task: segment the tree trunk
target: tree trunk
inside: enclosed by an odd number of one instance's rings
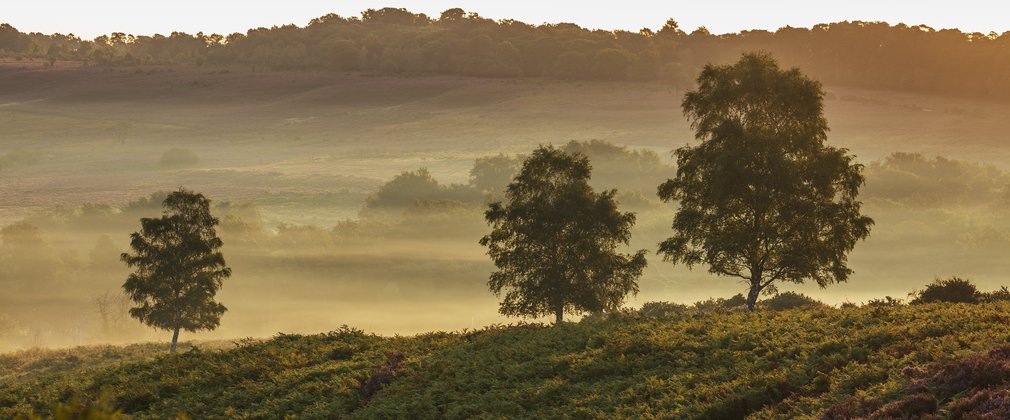
[[[180,329],[181,328],[177,327],[174,330],[170,348],[170,353],[176,353],[177,345]]]
[[[752,282],[747,298],[745,308],[748,311],[753,311],[755,308],[757,299],[758,299],[761,289],[759,282]]]
[[[555,325],[559,325],[563,323],[563,307],[559,307],[555,310],[556,322],[555,320]]]

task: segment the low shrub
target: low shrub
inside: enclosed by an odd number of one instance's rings
[[[412,206],[418,206],[422,208],[433,205],[453,205],[450,203],[481,203],[483,198],[482,193],[472,186],[459,184],[444,185],[435,179],[427,169],[423,168],[414,171],[407,171],[403,172],[384,184],[372,195],[366,198],[365,212],[402,211]]]
[[[994,390],[984,389],[976,393],[967,395],[956,399],[950,403],[948,411],[950,418],[983,419],[987,419],[1010,418],[1010,390],[1005,389]]]
[[[759,302],[759,307],[771,310],[784,310],[808,307],[825,307],[826,305],[817,300],[800,293],[792,292],[779,293],[772,297]]]
[[[645,317],[660,318],[684,315],[690,312],[691,308],[686,305],[662,301],[662,302],[646,302],[639,311],[639,314]]]
[[[850,397],[827,408],[822,414],[821,419],[865,418],[870,419],[914,418],[970,418],[985,419],[1008,418],[1010,414],[1010,345],[996,345],[988,351],[953,360],[932,363],[921,366],[906,367],[901,371],[910,381],[891,402],[881,405],[879,400]]]
[[[999,289],[994,291],[981,293],[978,299],[982,302],[991,302],[1010,301],[1010,290],[1005,286],[1003,286]]]
[[[386,363],[376,371],[365,381],[361,384],[360,392],[365,399],[370,399],[382,388],[392,382],[395,378],[397,373],[402,367],[403,363],[406,359],[406,355],[397,351],[391,351],[386,353]]]
[[[696,302],[694,305],[699,312],[705,313],[722,311],[736,309],[742,309],[746,303],[746,299],[741,293],[728,298],[713,298],[703,301]]]
[[[871,413],[877,410],[881,407],[882,403],[879,399],[852,396],[827,408],[821,416],[821,420],[846,420],[860,418],[865,418]]]
[[[116,420],[125,418],[121,410],[117,409],[110,404],[107,397],[103,396],[98,399],[93,401],[82,400],[78,397],[73,398],[68,404],[59,404],[56,409],[52,418],[58,420],[76,420],[80,419],[93,420]]]
[[[863,306],[873,308],[897,307],[904,304],[902,300],[894,298],[890,296],[886,296],[882,299],[872,299],[866,302]]]
[[[928,418],[927,416],[936,412],[938,408],[938,402],[933,395],[926,393],[916,393],[895,401],[890,402],[882,407],[869,418],[875,419],[909,419],[913,418],[917,419]]]
[[[981,295],[977,288],[971,281],[957,277],[952,277],[947,279],[937,279],[921,291],[913,292],[912,304],[920,304],[940,302],[961,303],[977,303]]]

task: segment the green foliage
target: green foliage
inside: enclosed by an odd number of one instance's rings
[[[219,250],[223,244],[215,230],[220,221],[210,214],[210,201],[200,194],[181,189],[168,195],[164,202],[165,214],[159,218],[141,218],[141,231],[131,234],[131,246],[133,254],[123,253],[121,259],[133,270],[122,287],[137,306],[130,309],[130,315],[155,328],[173,331],[171,350],[175,351],[179,330],[194,331],[216,328],[226,308],[214,300],[215,295],[231,272]]]
[[[783,310],[803,308],[810,308],[825,307],[826,305],[817,300],[800,293],[792,292],[779,293],[761,302],[762,307],[772,310]]]
[[[683,315],[691,313],[691,309],[688,305],[666,302],[646,302],[638,312],[642,317],[665,318]]]
[[[913,293],[914,297],[910,303],[917,304],[941,302],[958,303],[975,303],[980,300],[981,294],[973,283],[969,280],[956,277],[952,277],[947,279],[937,279],[932,283],[926,286],[924,290]]]
[[[856,196],[864,181],[861,168],[845,150],[825,145],[828,124],[823,115],[823,92],[820,84],[801,74],[798,69],[782,70],[769,55],[745,54],[736,64],[721,66],[708,65],[698,78],[699,89],[686,94],[682,105],[701,144],[681,147],[676,152],[678,167],[676,177],[659,186],[659,197],[666,201],[680,201],[673,223],[674,235],[660,244],[660,252],[668,260],[690,266],[704,263],[712,274],[740,278],[748,282],[747,308],[752,310],[760,293],[778,281],[802,283],[809,279],[822,287],[847,280],[851,272],[847,265],[847,255],[858,241],[867,237],[873,221],[860,213],[861,205]]]
[[[1010,290],[1005,286],[1001,286],[1001,288],[990,292],[984,292],[980,293],[979,300],[982,302],[993,302],[1010,301]]]
[[[31,413],[52,413],[58,405],[74,401],[95,401],[104,395],[110,404],[133,418],[174,418],[182,412],[192,418],[232,418],[238,416],[258,418],[328,418],[344,416],[361,407],[367,401],[360,392],[363,384],[386,364],[388,353],[399,353],[411,358],[420,357],[458,340],[457,336],[435,333],[408,338],[382,338],[345,327],[329,333],[309,336],[283,335],[264,341],[245,340],[222,350],[195,348],[175,355],[157,354],[157,346],[148,346],[128,352],[110,348],[73,353],[75,359],[62,353],[34,356],[26,354],[22,358],[35,358],[30,367],[21,368],[21,373],[13,377],[0,374],[0,419]],[[15,355],[8,363],[16,363],[20,358]],[[6,359],[0,355],[0,368]]]
[[[739,309],[743,308],[746,303],[746,299],[741,293],[728,298],[711,298],[703,301],[699,301],[694,304],[695,309],[703,313],[717,312],[722,311]]]
[[[325,66],[339,70],[356,70],[360,68],[363,55],[364,55],[362,50],[355,41],[343,39],[329,41],[321,44],[321,48],[323,55]]]
[[[441,195],[443,188],[431,175],[425,167],[414,171],[405,171],[395,177],[381,187],[374,196],[367,198],[366,207],[371,208],[404,208],[419,200],[426,199],[432,199]]]
[[[95,401],[83,401],[76,397],[66,404],[59,404],[52,415],[55,420],[116,420],[124,418],[121,411],[113,407],[105,396],[101,396]]]
[[[613,48],[599,50],[593,55],[591,67],[591,73],[594,78],[605,80],[621,80],[627,77],[629,65],[629,57],[624,51]]]
[[[552,328],[525,326],[481,331],[404,369],[403,376],[385,388],[370,404],[354,414],[361,418],[383,418],[404,416],[450,418],[495,417],[551,418],[559,417],[606,418],[808,418],[819,416],[827,408],[856,394],[888,403],[910,382],[900,371],[906,367],[955,358],[1002,342],[1010,330],[1003,322],[1006,305],[971,307],[967,311],[929,304],[877,313],[868,308],[847,309],[810,308],[765,312],[759,318],[741,311],[662,318],[617,318]]]
[[[11,418],[16,414],[27,415],[31,413],[49,413],[60,403],[69,403],[75,398],[82,403],[101,400],[102,394],[86,394],[81,391],[88,377],[126,362],[135,363],[148,362],[165,353],[162,344],[134,344],[120,347],[108,346],[91,346],[56,350],[32,349],[10,353],[0,354],[0,418]],[[3,399],[4,395],[18,396],[17,398]],[[191,347],[184,343],[183,349]]]
[[[617,253],[617,246],[628,244],[635,217],[633,213],[620,213],[614,198],[616,190],[597,193],[589,185],[591,170],[588,158],[580,153],[567,153],[549,146],[540,146],[524,162],[520,172],[507,187],[505,205],[500,202],[491,203],[485,215],[493,230],[479,241],[488,248],[488,253],[498,270],[491,274],[489,288],[498,296],[505,292],[499,311],[504,315],[536,317],[554,315],[557,323],[562,323],[563,313],[600,312],[619,308],[628,293],[638,293],[637,279],[646,265],[644,249],[632,255]]]
[[[558,56],[554,63],[552,75],[558,78],[569,79],[581,79],[585,78],[589,75],[588,71],[590,67],[590,62],[588,57],[583,53],[576,51],[567,51]]]
[[[125,213],[133,213],[138,214],[155,212],[160,211],[163,207],[163,203],[168,196],[169,192],[165,191],[152,192],[148,197],[143,197],[129,202],[121,209]]]
[[[741,294],[737,294],[729,298],[710,298],[706,300],[698,301],[692,305],[688,305],[665,302],[647,302],[637,311],[637,315],[644,317],[659,318],[689,315],[721,313],[743,309],[747,299]],[[770,307],[762,304],[761,309],[771,309],[775,310],[790,309],[803,305],[794,306],[787,308]]]
[[[886,296],[882,299],[871,299],[866,302],[864,306],[874,308],[880,308],[897,307],[903,305],[903,301],[900,299],[893,298],[890,296]]]
[[[366,214],[372,215],[384,212],[401,212],[413,207],[431,205],[426,203],[484,203],[488,200],[500,200],[507,186],[519,172],[524,156],[499,154],[476,158],[470,170],[468,184],[441,184],[426,168],[403,172],[384,184],[366,200]],[[663,163],[655,152],[636,150],[604,141],[593,140],[589,141],[571,141],[560,148],[565,152],[582,154],[588,157],[592,165],[594,176],[590,183],[595,188],[603,189],[607,186],[617,186],[629,201],[642,207],[658,201],[653,198],[645,198],[641,191],[651,191],[655,186],[655,180],[666,176],[673,168]]]
[[[537,77],[657,80],[687,85],[690,76],[707,62],[721,61],[741,51],[768,50],[831,84],[866,88],[1006,98],[1010,93],[1010,84],[1000,72],[1010,53],[1006,35],[983,34],[879,22],[852,21],[820,24],[808,29],[787,27],[771,32],[761,30],[715,35],[702,28],[689,33],[669,22],[658,30],[645,29],[637,32],[592,30],[568,23],[532,25],[510,19],[494,20],[458,9],[447,10],[437,19],[396,8],[368,9],[359,17],[330,14],[313,19],[305,26],[286,25],[255,29],[229,35],[173,32],[170,36],[113,33],[85,41],[74,35],[23,33],[7,24],[0,25],[0,56],[83,61],[107,65],[189,64],[247,65],[253,68],[359,70],[408,74],[420,72],[499,77]],[[964,72],[965,64],[975,70]]]
[[[1010,301],[1010,290],[1005,286],[993,291],[987,292],[979,291],[974,283],[969,280],[955,276],[945,279],[936,279],[922,290],[912,291],[909,295],[911,304],[944,303],[965,303],[969,304],[1003,302]],[[901,306],[905,303],[901,300],[887,296],[882,299],[871,299],[864,306],[880,308]]]
[[[360,391],[362,395],[365,399],[371,399],[376,393],[395,379],[397,373],[402,367],[407,356],[399,352],[386,352],[386,363],[369,377],[368,380],[362,383]]]
[[[936,362],[925,365],[903,369],[902,373],[912,383],[889,403],[884,404],[880,399],[850,398],[828,408],[824,417],[829,419],[870,418],[1007,418],[1010,413],[1010,347],[1003,343],[985,352],[970,355],[954,360]]]
[[[671,166],[663,163],[657,153],[646,150],[634,150],[624,146],[598,140],[589,141],[571,141],[563,146],[562,150],[571,153],[580,153],[588,157],[593,167],[594,179],[591,183],[596,187],[601,188],[605,185],[615,186],[622,191],[628,190],[648,192],[651,196],[655,189],[656,179],[663,179],[675,169]]]
[[[472,202],[479,201],[480,193],[465,186],[455,184],[447,186],[441,185],[430,173],[427,169],[423,168],[414,171],[405,171],[380,187],[378,191],[366,200],[366,209],[373,211],[401,211],[419,203],[451,201]]]
[[[503,193],[505,188],[512,180],[518,172],[521,165],[521,159],[500,154],[496,156],[489,156],[476,159],[470,173],[470,185],[482,192],[493,196],[497,196]]]
[[[910,153],[894,153],[881,160],[871,163],[867,168],[867,177],[873,180],[865,186],[864,195],[869,198],[880,198],[896,202],[919,206],[935,206],[942,204],[961,206],[976,204],[987,204],[986,200],[1001,197],[1010,181],[1010,176],[1004,171],[994,166],[949,159],[940,156],[928,158],[920,154]]]
[[[578,416],[584,418],[854,418],[887,407],[888,412],[929,408],[927,393],[945,410],[977,411],[1006,394],[1006,349],[985,352],[1010,338],[1010,305],[1001,303],[958,306],[930,304],[884,308],[807,308],[751,313],[736,311],[681,313],[676,305],[651,305],[677,308],[668,316],[621,315],[551,328],[539,325],[491,327],[473,332],[385,338],[346,328],[319,336],[281,335],[267,341],[245,341],[230,349],[195,349],[174,355],[157,354],[157,346],[108,347],[0,355],[0,418],[53,412],[58,405],[107,397],[110,405],[135,418],[171,418],[183,411],[193,418],[249,417],[254,418],[449,418],[502,417],[547,418]],[[379,385],[368,400],[361,391],[374,377]]]

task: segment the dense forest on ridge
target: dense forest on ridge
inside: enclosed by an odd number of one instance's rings
[[[227,35],[175,32],[169,35],[134,35],[116,32],[87,41],[71,34],[22,33],[9,24],[0,25],[0,56],[17,59],[71,60],[100,65],[242,65],[255,69],[368,71],[396,74],[443,74],[486,77],[544,77],[564,79],[655,80],[687,87],[704,63],[732,61],[743,51],[765,50],[775,55],[785,67],[800,66],[804,72],[829,85],[963,95],[997,99],[1010,99],[1010,33],[965,33],[958,30],[873,22],[838,22],[806,28],[784,27],[774,32],[757,30],[715,35],[702,27],[687,33],[672,18],[660,30],[643,29],[638,32],[587,29],[571,23],[530,24],[509,19],[495,21],[457,8],[447,10],[436,18],[398,8],[368,9],[358,17],[343,17],[332,14],[316,18],[303,27],[292,24]]]

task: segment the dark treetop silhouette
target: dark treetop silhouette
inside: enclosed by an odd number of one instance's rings
[[[660,244],[660,251],[668,260],[690,266],[704,262],[713,274],[742,278],[749,286],[746,307],[752,310],[761,291],[774,290],[776,281],[801,283],[810,278],[823,288],[832,283],[846,281],[851,272],[847,265],[847,254],[858,241],[867,237],[874,221],[860,213],[861,203],[855,198],[864,182],[861,165],[854,164],[847,150],[825,145],[828,128],[822,107],[823,93],[820,84],[804,76],[798,69],[781,70],[776,61],[767,54],[745,54],[735,65],[706,66],[698,79],[698,89],[686,94],[682,108],[696,131],[697,145],[679,148],[676,152],[678,167],[676,177],[659,186],[659,196],[666,201],[678,200],[680,206],[673,221],[674,235]]]
[[[155,328],[173,331],[171,352],[175,352],[180,329],[192,332],[205,329],[211,330],[217,327],[226,308],[214,299],[224,280],[232,275],[220,250],[223,242],[217,237],[215,226],[220,222],[210,214],[210,202],[201,194],[181,189],[168,195],[164,202],[165,214],[159,218],[141,218],[141,231],[131,234],[133,254],[123,253],[121,259],[134,270],[122,287],[137,306],[130,309],[130,315]]]
[[[520,172],[507,187],[505,204],[493,202],[485,214],[492,231],[480,240],[498,269],[491,275],[489,283],[491,291],[498,295],[506,291],[500,309],[501,314],[537,317],[554,314],[556,323],[562,323],[564,313],[597,312],[619,307],[627,294],[638,292],[637,279],[646,265],[645,249],[629,256],[615,251],[619,245],[628,243],[635,218],[634,213],[619,213],[614,197],[616,189],[597,193],[589,185],[591,167],[586,156],[541,146],[525,161]]]
[[[1010,32],[999,34],[966,33],[955,29],[936,30],[927,26],[858,21],[816,24],[813,28],[784,27],[775,31],[749,30],[731,34],[712,34],[703,27],[686,32],[671,18],[659,30],[617,31],[595,30],[568,23],[532,25],[512,19],[494,20],[458,9],[448,9],[437,18],[396,8],[368,9],[359,16],[324,15],[303,26],[283,25],[224,35],[174,32],[168,35],[132,35],[116,31],[87,41],[71,34],[22,33],[10,25],[0,23],[0,57],[43,59],[47,61],[74,60],[102,65],[240,65],[255,69],[322,69],[410,74],[427,73],[499,77],[546,77],[566,79],[655,80],[686,87],[705,62],[726,62],[744,51],[769,50],[788,64],[801,66],[824,83],[855,87],[964,95],[1004,100],[1010,97],[1010,78],[1006,77],[1010,56]]]

